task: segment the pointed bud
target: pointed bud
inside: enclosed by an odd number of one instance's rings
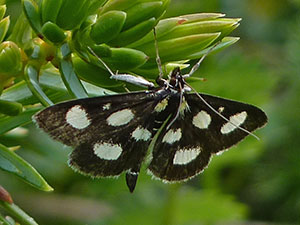
[[[106,43],[114,38],[119,34],[122,29],[125,22],[126,17],[126,13],[121,11],[110,11],[102,15],[97,19],[96,23],[92,25],[91,29],[90,34],[91,39],[97,44],[99,44]]]
[[[54,23],[53,23],[49,21],[43,25],[42,30],[43,35],[49,40],[54,43],[62,43],[66,38],[67,37],[64,31]]]
[[[0,44],[0,76],[3,76],[10,77],[18,75],[21,71],[22,67],[21,53],[19,48],[15,43],[10,41],[7,41]],[[1,82],[1,77],[0,80]]]
[[[3,201],[8,203],[11,204],[13,203],[13,201],[9,193],[0,185],[0,201]]]
[[[1,5],[0,8],[0,18],[1,20],[4,16],[6,11],[6,5]]]

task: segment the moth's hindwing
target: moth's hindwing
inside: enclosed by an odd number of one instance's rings
[[[171,126],[170,128],[164,127],[155,144],[152,154],[152,160],[148,169],[154,176],[166,181],[179,181],[186,180],[200,173],[208,164],[212,155],[229,148],[245,138],[249,134],[244,131],[236,127],[239,126],[251,132],[266,124],[267,120],[265,113],[256,107],[251,105],[208,95],[200,94],[210,105],[231,121],[231,123],[226,121],[206,106],[200,98],[195,94],[184,94],[184,97],[179,116]],[[178,100],[170,100],[170,102],[178,102]],[[179,98],[175,94],[172,98]],[[173,117],[176,115],[174,111]],[[233,122],[237,126],[232,125]]]
[[[55,139],[60,141],[67,145],[74,146],[75,150],[71,154],[69,164],[76,170],[80,172],[94,177],[111,176],[115,176],[127,170],[138,172],[141,164],[146,154],[147,149],[153,133],[154,117],[152,113],[157,101],[152,93],[140,92],[125,94],[84,99],[75,100],[58,104],[50,107],[36,114],[34,118],[38,125],[42,129]]]

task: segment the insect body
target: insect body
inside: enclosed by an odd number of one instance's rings
[[[56,140],[75,148],[70,157],[69,163],[72,168],[84,174],[94,177],[102,177],[117,176],[126,171],[126,181],[130,191],[134,190],[142,163],[146,160],[147,153],[150,149],[148,170],[153,176],[167,182],[185,181],[195,176],[205,169],[213,155],[227,149],[236,144],[256,129],[266,124],[267,118],[264,112],[257,107],[239,102],[199,93],[189,93],[190,89],[185,82],[185,76],[181,75],[180,68],[175,68],[167,82],[159,78],[159,87],[144,91],[75,100],[60,103],[47,108],[36,114],[34,118],[39,127]]]

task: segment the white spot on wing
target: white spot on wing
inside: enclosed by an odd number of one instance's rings
[[[103,105],[102,109],[103,107],[103,110],[109,110],[111,107],[111,103],[106,103],[108,104]]]
[[[175,131],[172,129],[169,130],[164,136],[162,142],[167,142],[165,143],[173,144],[175,142],[180,140],[182,135],[181,129],[179,128]]]
[[[65,118],[67,123],[71,125],[73,127],[77,129],[83,129],[89,126],[90,125],[90,121],[84,108],[83,109],[80,105],[76,105],[74,106],[68,110],[68,111]]]
[[[164,99],[157,104],[154,109],[155,112],[161,112],[162,111],[167,107],[168,103],[168,98],[166,98]]]
[[[118,159],[122,152],[122,150],[121,146],[117,144],[105,143],[96,143],[93,147],[94,153],[100,158],[106,160],[114,160]]]
[[[230,122],[225,123],[221,128],[221,132],[222,134],[226,134],[231,132],[236,129],[242,124],[244,123],[247,117],[247,113],[248,112],[244,111],[240,113],[238,113],[230,117],[229,120]]]
[[[202,110],[199,113],[193,117],[193,122],[192,120],[193,125],[201,129],[207,129],[209,125],[211,122],[211,117],[206,111]]]
[[[218,108],[218,112],[221,113],[223,112],[225,108],[222,106]]]
[[[185,111],[189,111],[190,109],[188,104],[184,97],[183,95],[183,97],[182,102],[180,106],[179,111],[181,115],[184,115]]]
[[[175,155],[173,159],[173,164],[181,165],[185,165],[189,163],[195,159],[196,159],[199,154],[201,153],[200,149],[196,148],[192,148],[190,149],[183,149],[176,151]]]
[[[137,141],[144,140],[142,141],[146,141],[149,140],[151,136],[151,132],[146,129],[141,127],[137,127],[133,132],[132,134],[131,134],[133,138]]]
[[[134,115],[130,109],[124,109],[119,111],[118,111],[110,115],[107,119],[107,121],[108,125],[115,126],[121,126],[126,124],[130,122],[134,117]]]

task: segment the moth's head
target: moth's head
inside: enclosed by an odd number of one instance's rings
[[[186,90],[184,78],[181,73],[181,71],[179,67],[176,67],[172,72],[170,76],[169,83],[170,87],[175,90],[179,91]]]

